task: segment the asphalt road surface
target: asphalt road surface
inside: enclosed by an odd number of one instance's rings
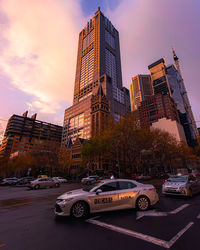
[[[142,213],[135,210],[136,209],[93,214],[86,220],[77,220],[69,218],[65,218],[55,219],[54,212],[53,213],[56,197],[67,191],[74,189],[79,188],[81,184],[62,184],[61,188],[34,190],[28,190],[24,187],[0,187],[0,250],[80,250],[84,249],[91,250],[138,250],[142,249],[155,250],[163,249],[182,250],[200,250],[200,195],[194,196],[193,198],[167,197],[160,196],[160,202],[153,208],[149,211]]]

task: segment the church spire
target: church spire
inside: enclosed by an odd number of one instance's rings
[[[99,96],[103,97],[104,95],[103,89],[101,83],[100,84],[97,92],[97,96]]]

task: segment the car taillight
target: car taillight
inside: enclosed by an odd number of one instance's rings
[[[32,182],[29,183],[32,185]]]
[[[97,182],[100,182],[100,179],[97,179]]]
[[[163,180],[162,178],[162,184],[166,183],[165,182],[164,178]]]

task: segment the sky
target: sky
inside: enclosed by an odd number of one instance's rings
[[[200,121],[200,84],[199,79],[200,59],[200,0],[194,0],[68,0],[0,0],[0,127],[5,128],[7,119],[13,114],[22,115],[27,109],[30,115],[38,113],[37,119],[61,125],[63,124],[64,110],[72,104],[79,33],[88,21],[94,14],[99,6],[104,14],[108,17],[119,32],[122,69],[123,85],[129,88],[131,77],[140,74],[148,73],[148,65],[165,56],[167,64],[173,63],[171,48],[173,45],[179,58],[183,77],[196,121]],[[197,122],[198,127],[200,127],[200,122]]]

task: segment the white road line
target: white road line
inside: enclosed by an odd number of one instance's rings
[[[155,210],[150,211],[152,210],[148,211],[142,212],[137,212],[136,219],[137,220],[138,220],[143,217],[146,216],[156,216],[154,217],[162,216],[166,216],[169,214],[166,212],[158,212]]]
[[[168,243],[169,248],[171,248],[172,245],[186,232],[194,223],[195,222],[190,222],[189,224],[178,233],[171,239]]]
[[[89,220],[94,220],[98,218],[100,218],[100,216],[97,216],[92,218]]]
[[[195,218],[200,219],[200,214]]]
[[[109,224],[92,219],[87,219],[86,222],[103,227],[117,232],[120,233],[134,237],[151,243],[169,249],[186,231],[195,223],[191,222],[183,229],[178,233],[169,241],[162,240],[158,238],[140,233],[135,231],[133,231],[120,227]]]
[[[163,240],[150,236],[137,232],[133,231],[123,228],[119,227],[109,224],[98,221],[91,219],[90,219],[86,221],[88,222],[102,227],[103,227],[117,232],[131,236],[149,242],[163,247],[168,248],[168,242],[164,240]]]
[[[185,204],[181,206],[174,210],[168,213],[171,214],[176,214],[182,210],[190,205],[191,204]]]
[[[161,216],[165,216],[173,214],[176,214],[181,211],[185,208],[189,206],[191,204],[185,204],[177,208],[176,209],[169,212],[157,212],[156,210],[148,211],[141,212],[137,212],[136,216],[136,220],[138,220],[143,217],[146,216],[154,216],[152,217],[156,216],[155,217]]]

